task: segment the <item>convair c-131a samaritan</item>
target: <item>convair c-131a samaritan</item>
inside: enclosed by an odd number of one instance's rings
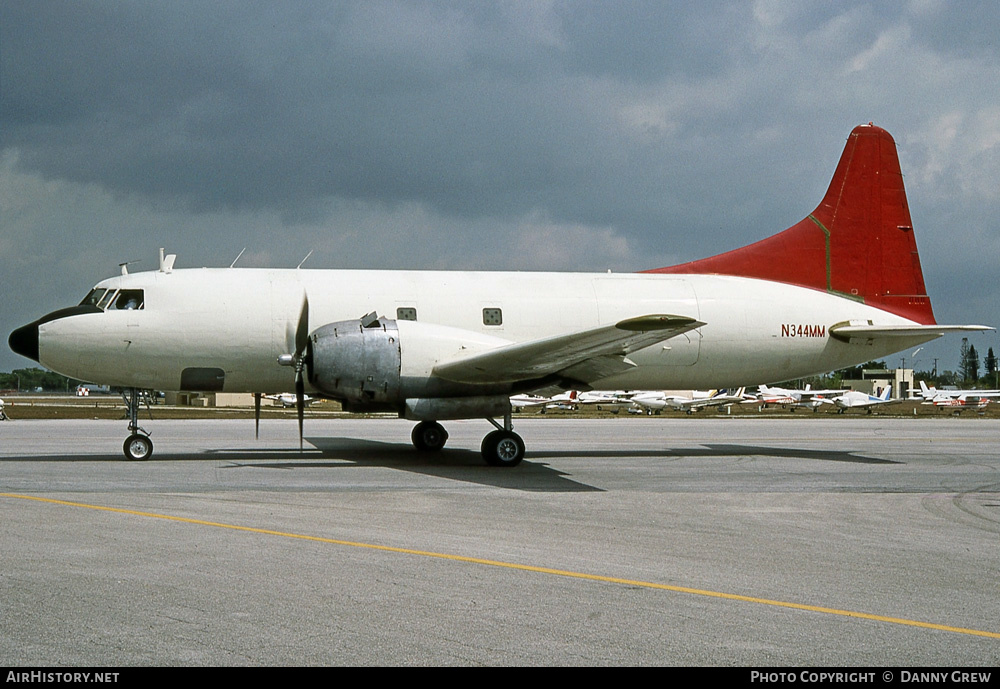
[[[119,276],[100,281],[78,306],[58,310],[10,333],[9,345],[16,352],[68,377],[124,388],[128,394],[131,421],[123,452],[131,459],[148,459],[153,449],[148,433],[136,425],[141,390],[257,393],[280,393],[294,386],[298,400],[300,440],[304,394],[339,400],[348,412],[389,411],[418,422],[410,437],[417,450],[441,450],[448,436],[440,420],[484,418],[496,428],[482,440],[482,454],[489,465],[515,466],[524,458],[524,442],[512,429],[510,395],[571,389],[703,389],[751,385],[806,376],[850,366],[918,345],[953,330],[987,330],[986,326],[938,326],[925,288],[894,141],[886,131],[870,124],[853,129],[825,197],[812,214],[783,232],[737,250],[694,262],[632,274],[228,269],[174,269],[174,255],[161,256],[159,270]]]

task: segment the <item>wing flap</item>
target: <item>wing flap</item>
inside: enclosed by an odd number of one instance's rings
[[[635,365],[626,358],[630,353],[705,325],[706,324],[691,317],[662,314],[652,314],[624,320],[614,324],[568,334],[508,345],[469,357],[440,364],[434,367],[433,374],[451,381],[476,384],[507,383],[538,379],[557,374],[585,382],[628,370]]]
[[[582,362],[561,370],[560,375],[569,379],[581,381],[597,380],[629,371],[636,365],[627,358],[614,355],[606,355],[588,359]]]

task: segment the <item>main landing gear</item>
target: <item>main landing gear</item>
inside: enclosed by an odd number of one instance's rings
[[[137,422],[139,405],[145,397],[144,391],[134,388],[128,388],[121,393],[125,402],[129,419],[128,429],[130,434],[123,444],[123,451],[127,459],[136,461],[149,459],[153,451],[153,445],[148,432],[140,427]]]
[[[443,448],[449,436],[447,432],[441,424],[435,421],[424,421],[415,426],[411,434],[411,440],[416,449],[422,451],[438,451]]]
[[[515,467],[524,459],[525,446],[521,437],[512,430],[511,414],[508,412],[504,417],[503,427],[492,418],[487,419],[496,429],[485,436],[482,442],[481,450],[484,460],[492,466],[503,467]],[[413,428],[411,439],[415,448],[421,451],[438,451],[443,448],[448,438],[448,433],[441,424],[435,421],[423,421]]]

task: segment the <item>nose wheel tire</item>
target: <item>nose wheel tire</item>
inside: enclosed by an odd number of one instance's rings
[[[492,466],[503,467],[513,467],[518,465],[523,459],[525,452],[524,442],[519,435],[510,431],[497,430],[490,433],[483,440],[481,450],[485,461]]]
[[[123,445],[123,450],[125,455],[128,460],[138,461],[147,460],[152,455],[153,449],[153,445],[148,436],[137,434],[133,434],[126,439]]]
[[[415,426],[411,434],[411,440],[415,448],[420,451],[438,451],[443,448],[449,436],[447,432],[442,425],[436,422],[428,421],[424,421]]]

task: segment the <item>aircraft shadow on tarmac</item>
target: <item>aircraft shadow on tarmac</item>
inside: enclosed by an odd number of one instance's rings
[[[671,460],[686,458],[738,458],[763,457],[871,464],[902,464],[897,461],[856,454],[852,451],[803,449],[727,444],[706,444],[691,448],[588,450],[533,450],[521,465],[513,469],[500,469],[484,465],[479,451],[453,448],[431,453],[416,453],[409,443],[395,443],[352,438],[312,437],[302,453],[298,448],[216,449],[189,454],[162,452],[152,458],[149,462],[219,460],[227,462],[225,469],[348,469],[354,467],[381,467],[434,477],[508,489],[539,492],[601,492],[605,490],[575,481],[564,472],[538,461],[547,458],[611,458],[620,457]],[[2,461],[108,462],[125,463],[120,455],[63,455],[4,457]]]
[[[815,460],[869,464],[899,464],[903,462],[860,455],[850,451],[836,450],[818,450],[723,444],[705,444],[694,448],[650,450],[559,451],[532,452],[533,458],[584,457],[641,457],[674,459],[678,458],[765,457]]]
[[[214,457],[228,460],[231,464],[225,468],[258,468],[290,470],[308,468],[342,469],[360,466],[390,468],[424,475],[497,487],[540,492],[603,492],[601,489],[574,481],[563,472],[543,464],[534,463],[527,460],[514,469],[500,469],[485,465],[479,452],[461,449],[446,449],[432,453],[416,453],[409,443],[394,443],[352,438],[324,438],[306,438],[315,449],[307,448],[302,456],[298,450],[284,451],[267,450],[258,452],[241,449],[233,451],[219,450],[209,452]],[[280,460],[275,462],[261,462],[262,458]],[[321,461],[317,455],[317,450],[322,459],[336,461]]]
[[[566,473],[543,464],[526,461],[512,470],[486,466],[480,453],[472,450],[448,449],[428,454],[415,452],[409,443],[392,443],[344,438],[314,438],[306,440],[315,447],[306,446],[302,452],[297,448],[225,449],[206,450],[196,453],[173,453],[165,451],[156,454],[147,462],[129,462],[118,454],[0,456],[0,462],[108,462],[118,464],[155,465],[159,462],[196,462],[208,460],[229,462],[223,469],[347,469],[357,467],[378,467],[402,470],[434,477],[467,482],[494,487],[537,492],[605,492],[601,489],[569,479]]]

